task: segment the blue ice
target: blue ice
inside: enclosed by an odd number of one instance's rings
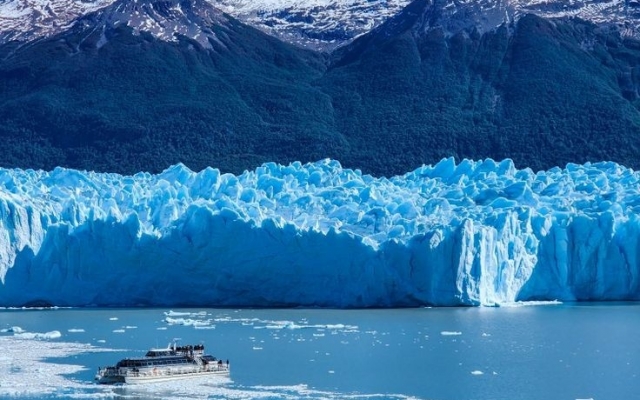
[[[282,165],[271,162],[237,176],[211,168],[195,173],[179,163],[158,174],[141,173],[131,176],[56,168],[53,172],[0,168],[0,306],[19,306],[36,302],[64,306],[260,306],[383,307],[434,305],[494,305],[533,300],[631,300],[640,298],[640,219],[639,173],[612,162],[574,164],[539,172],[516,168],[511,160],[455,161],[451,158],[392,178],[376,177],[343,167],[334,160]]]

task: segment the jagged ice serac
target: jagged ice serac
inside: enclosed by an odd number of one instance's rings
[[[538,172],[516,168],[510,160],[500,162],[445,159],[433,166],[424,166],[399,177],[375,177],[344,168],[335,160],[283,165],[268,163],[237,176],[211,168],[196,173],[178,164],[159,174],[140,173],[130,176],[58,168],[50,172],[13,169],[0,169],[0,307],[45,304],[60,306],[220,306],[394,307],[409,306],[495,305],[534,300],[640,300],[640,173],[611,162],[575,165]]]

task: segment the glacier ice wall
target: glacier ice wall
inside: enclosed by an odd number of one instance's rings
[[[270,163],[236,177],[211,168],[195,173],[178,164],[157,175],[142,173],[130,176],[84,172],[59,168],[50,172],[0,169],[0,306],[46,303],[62,306],[132,306],[136,305],[381,307],[432,305],[492,305],[524,300],[640,300],[640,213],[639,173],[613,163],[574,165],[535,173],[528,169],[517,170],[509,159],[501,162],[446,159],[434,166],[424,166],[401,177],[377,178],[341,167],[337,161],[283,165]]]

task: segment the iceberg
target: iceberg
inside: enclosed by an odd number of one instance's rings
[[[611,162],[574,164],[539,172],[516,168],[511,160],[456,161],[452,158],[391,178],[375,177],[344,167],[335,159],[285,165],[268,163],[239,175],[225,174],[211,167],[196,173],[179,163],[158,174],[141,173],[131,176],[56,168],[52,171],[0,169],[0,307],[48,304],[59,306],[137,306],[384,307],[501,305],[522,301],[640,300],[640,173]]]

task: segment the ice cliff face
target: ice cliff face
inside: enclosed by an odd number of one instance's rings
[[[510,161],[464,161],[457,165],[450,159],[391,179],[376,178],[343,168],[338,162],[327,160],[312,164],[266,165],[236,177],[211,168],[195,173],[178,164],[158,175],[141,173],[134,176],[88,173],[60,168],[50,172],[27,170],[0,170],[0,306],[15,306],[43,302],[63,306],[101,305],[300,306],[360,307],[364,306],[487,305],[534,299],[563,300],[619,300],[640,298],[640,197],[638,193],[640,174],[613,163],[574,165],[538,173],[516,169]]]

